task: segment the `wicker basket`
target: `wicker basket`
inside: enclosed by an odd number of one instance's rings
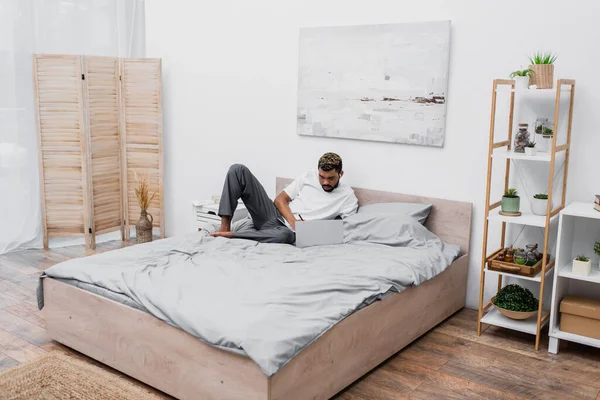
[[[142,210],[140,215],[140,219],[138,221],[136,225],[136,243],[142,243],[151,242],[152,240],[153,217],[146,210]]]
[[[554,70],[554,64],[535,64],[528,67],[533,70],[530,85],[536,85],[538,89],[549,89],[553,88]]]

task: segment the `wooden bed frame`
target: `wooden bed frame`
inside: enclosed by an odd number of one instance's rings
[[[271,377],[267,377],[251,359],[213,347],[149,314],[50,278],[44,279],[44,308],[47,333],[53,339],[166,393],[181,399],[326,399],[334,395],[464,306],[465,302],[471,217],[471,204],[467,203],[362,189],[355,189],[360,204],[402,201],[434,204],[426,226],[444,241],[461,245],[462,256],[438,276],[420,285],[390,296],[358,311],[338,323],[302,351]],[[290,180],[277,178],[277,193]]]

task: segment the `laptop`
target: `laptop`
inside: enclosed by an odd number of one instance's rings
[[[314,220],[312,221],[300,221],[296,222],[296,246],[300,248],[323,245],[327,245],[342,244],[344,240],[343,224],[343,220]]]

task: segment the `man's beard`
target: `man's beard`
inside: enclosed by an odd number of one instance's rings
[[[332,186],[322,185],[323,190],[327,192],[331,192],[339,186],[339,179],[335,186]]]

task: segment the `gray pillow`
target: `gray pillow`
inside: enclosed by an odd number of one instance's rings
[[[434,234],[429,231],[413,217],[406,215],[389,214],[379,213],[368,213],[364,212],[355,214],[344,219],[344,242],[367,242],[387,245],[397,247],[417,247],[422,246],[433,240],[439,240]]]
[[[378,214],[379,215],[383,214],[399,216],[410,216],[418,220],[422,224],[424,225],[432,209],[432,204],[397,202],[391,202],[389,203],[377,203],[360,206],[357,213],[360,213]]]

